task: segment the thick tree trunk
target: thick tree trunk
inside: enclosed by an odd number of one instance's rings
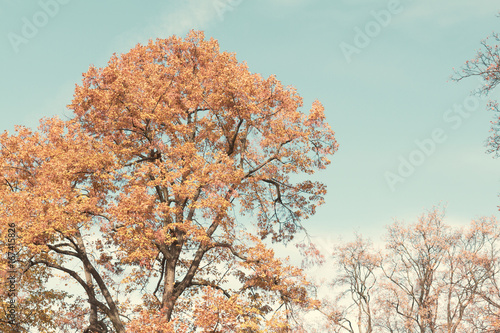
[[[119,311],[105,283],[102,278],[91,263],[86,253],[82,237],[79,232],[76,237],[78,245],[80,249],[80,258],[84,266],[84,269],[87,276],[87,271],[96,282],[110,310],[106,312],[112,324],[117,333],[126,333],[124,325],[119,315]],[[96,327],[103,326],[96,321]],[[92,319],[93,314],[91,314]]]
[[[90,305],[89,326],[85,331],[92,332],[103,332],[102,329],[99,329],[98,318],[98,309],[96,304],[91,302]],[[92,276],[88,269],[84,266],[85,281],[88,287],[88,291],[90,292],[89,298],[95,299],[95,295],[93,281]],[[76,238],[78,246],[83,253],[86,253],[86,249],[84,245],[83,241],[79,233]]]
[[[177,297],[174,295],[175,281],[175,276],[176,260],[166,260],[166,271],[164,283],[164,291],[162,297],[162,310],[165,311],[166,319],[170,322],[171,318]]]

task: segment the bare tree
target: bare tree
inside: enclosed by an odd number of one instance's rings
[[[338,292],[337,297],[330,302],[328,311],[322,310],[327,316],[333,332],[365,333],[374,332],[409,333],[426,333],[493,332],[500,327],[500,284],[497,278],[499,273],[498,254],[498,239],[500,234],[497,221],[493,218],[482,218],[473,221],[465,228],[452,228],[444,223],[444,210],[434,208],[424,214],[413,224],[407,224],[397,221],[388,227],[385,251],[376,252],[369,241],[357,235],[355,241],[337,246],[333,254],[338,273],[333,279],[332,285]]]

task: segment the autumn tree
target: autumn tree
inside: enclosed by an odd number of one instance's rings
[[[475,92],[481,95],[488,96],[493,92],[500,82],[500,35],[494,32],[491,36],[481,41],[481,46],[473,59],[467,60],[461,70],[455,72],[453,79],[456,81],[460,81],[466,78],[475,77],[482,79],[483,85]],[[499,105],[495,98],[488,102],[488,108],[498,114],[491,122],[491,133],[487,141],[488,153],[493,153],[495,157],[500,156],[500,110]]]
[[[312,303],[303,272],[274,255],[269,242],[289,242],[302,228],[302,221],[313,215],[326,192],[325,184],[295,177],[325,168],[337,147],[333,132],[325,120],[323,106],[316,100],[307,114],[301,111],[302,99],[292,86],[285,87],[273,76],[266,78],[250,72],[245,63],[238,62],[234,54],[220,51],[216,39],[205,40],[203,33],[191,31],[184,40],[175,36],[136,46],[127,53],[113,56],[105,68],[91,66],[76,89],[69,108],[74,114],[69,120],[45,119],[37,132],[18,126],[16,134],[3,133],[0,138],[0,165],[2,173],[0,192],[0,219],[4,236],[10,222],[16,225],[19,281],[19,309],[25,307],[26,285],[35,284],[39,290],[49,290],[48,282],[63,278],[78,285],[81,297],[71,289],[45,296],[64,301],[65,307],[51,309],[47,324],[64,331],[109,332],[186,332],[196,330],[215,332],[287,331],[293,325],[294,309],[310,307]],[[27,330],[37,325],[20,313],[19,324]],[[28,300],[39,305],[45,301],[41,298]]]
[[[416,223],[408,224],[398,221],[388,226],[385,238],[385,249],[374,250],[369,242],[358,235],[354,241],[338,245],[334,253],[334,264],[339,272],[333,279],[334,284],[346,286],[338,292],[337,300],[325,317],[333,332],[419,332],[424,333],[493,332],[493,328],[498,322],[496,318],[499,292],[498,287],[498,239],[500,235],[497,219],[484,217],[473,221],[465,228],[452,228],[444,222],[444,211],[436,207],[419,217]]]
[[[356,235],[355,241],[335,246],[332,256],[334,264],[337,268],[335,276],[331,282],[331,288],[339,291],[338,295],[334,302],[321,312],[330,311],[325,313],[332,324],[329,329],[335,332],[364,333],[370,333],[374,332],[374,289],[376,286],[378,276],[377,271],[379,269],[381,257],[375,253],[372,245],[370,241],[365,239],[360,235]]]
[[[496,248],[495,242],[490,240],[498,238],[497,227],[498,222],[493,218],[483,218],[479,221],[473,220],[467,228],[452,228],[444,223],[444,211],[434,208],[427,213],[423,214],[415,224],[408,226],[397,222],[388,228],[386,258],[382,267],[388,282],[383,285],[393,296],[387,298],[386,304],[398,314],[401,325],[410,332],[443,332],[452,333],[465,331],[472,332],[484,332],[483,328],[476,327],[473,321],[479,317],[485,318],[484,302],[481,294],[488,290],[487,284],[494,279],[491,269],[499,257],[491,250]]]
[[[482,315],[486,319],[482,322],[469,317],[468,319],[474,326],[479,328],[478,332],[485,331],[497,332],[500,326],[500,231],[498,221],[494,218],[487,218],[483,217],[472,222],[470,227],[465,234],[463,243],[464,251],[460,255],[461,260],[466,262],[465,268],[467,272],[466,286],[468,286],[469,293],[473,293],[479,296],[475,299],[482,302],[481,311]],[[479,281],[481,288],[476,287]]]
[[[481,41],[481,46],[473,59],[467,61],[460,71],[455,72],[454,80],[459,81],[466,78],[475,77],[482,79],[482,86],[476,93],[486,96],[491,96],[500,82],[500,35],[497,33],[492,33],[492,35]],[[497,100],[494,98],[488,102],[488,109],[498,113],[491,122],[490,136],[487,141],[487,153],[493,153],[495,157],[500,156],[500,108]],[[500,308],[498,303],[485,294],[495,297],[498,293],[497,280],[498,279],[494,278],[489,280],[492,284],[489,293],[484,293],[483,298],[488,302],[488,312],[491,313],[490,322],[494,322],[497,330],[500,326]],[[499,272],[495,272],[496,266],[491,266],[490,273],[497,276]]]

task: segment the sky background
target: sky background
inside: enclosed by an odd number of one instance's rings
[[[326,204],[305,225],[311,235],[320,243],[358,232],[377,241],[395,217],[410,222],[433,205],[446,205],[447,223],[460,225],[482,215],[498,215],[500,184],[500,161],[486,154],[484,144],[494,115],[486,110],[486,100],[469,95],[480,83],[473,78],[457,83],[450,80],[454,68],[460,68],[466,60],[473,58],[481,40],[500,28],[498,0],[369,0],[181,0],[177,1],[59,0],[24,1],[0,0],[0,130],[13,130],[15,124],[36,127],[40,118],[52,116],[68,117],[72,114],[65,108],[71,101],[74,88],[90,65],[105,66],[112,53],[125,53],[138,43],[175,34],[184,37],[190,29],[199,29],[218,40],[222,50],[235,52],[239,61],[246,61],[251,71],[267,76],[273,74],[286,85],[294,85],[304,100],[304,112],[316,98],[325,106],[327,120],[335,132],[340,146],[329,168],[315,177],[328,185]],[[413,171],[404,170],[402,180],[391,185],[387,180],[387,173],[397,176],[403,159],[418,162]],[[427,156],[420,151],[416,141],[429,143],[435,130],[440,132],[439,141]],[[370,36],[363,38],[359,31],[368,31]],[[456,113],[460,106],[465,113]]]

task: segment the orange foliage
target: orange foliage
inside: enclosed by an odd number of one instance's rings
[[[42,276],[49,280],[57,279],[56,272],[72,279],[88,299],[75,309],[59,309],[58,316],[83,323],[80,327],[104,332],[104,326],[116,332],[171,332],[196,328],[210,331],[254,331],[275,325],[289,327],[289,313],[297,306],[307,308],[311,303],[302,271],[279,259],[261,240],[269,236],[273,242],[288,242],[301,228],[301,221],[314,214],[327,190],[322,183],[309,181],[292,182],[293,174],[311,174],[326,167],[337,146],[333,132],[325,120],[323,106],[316,100],[307,114],[300,111],[302,100],[293,87],[285,87],[273,76],[266,78],[251,73],[245,64],[237,61],[234,54],[219,51],[218,41],[204,39],[203,33],[192,31],[184,40],[172,37],[138,45],[125,54],[113,56],[105,68],[90,67],[77,87],[70,108],[75,114],[71,120],[45,119],[37,132],[19,126],[15,135],[0,135],[0,167],[3,175],[0,190],[0,215],[4,232],[8,223],[15,223],[18,232],[19,266],[28,284]],[[256,213],[254,226],[243,226],[236,216]],[[140,304],[133,301],[138,295],[145,301]],[[45,281],[39,281],[39,287],[44,289]]]

